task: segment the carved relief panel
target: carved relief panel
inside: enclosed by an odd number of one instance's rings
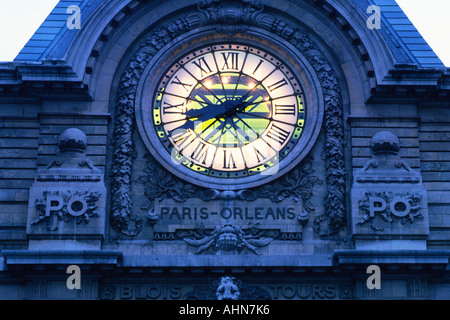
[[[30,191],[27,225],[27,234],[29,239],[44,240],[62,240],[66,239],[79,240],[103,240],[105,232],[106,214],[106,190],[103,180],[103,173],[93,165],[91,161],[85,156],[84,151],[87,146],[87,137],[80,129],[70,128],[61,133],[58,141],[59,153],[46,168],[39,170]]]
[[[114,119],[114,157],[112,166],[111,225],[119,238],[141,236],[157,241],[182,240],[195,254],[243,251],[256,254],[275,240],[302,241],[305,225],[318,237],[338,236],[345,228],[344,187],[343,115],[341,93],[336,76],[330,64],[306,33],[266,12],[259,2],[212,1],[199,4],[196,11],[152,31],[129,62],[121,77]]]
[[[364,168],[355,173],[352,191],[352,218],[353,234],[356,240],[360,239],[389,240],[401,239],[406,240],[423,240],[419,243],[415,243],[416,247],[425,245],[424,241],[429,233],[427,199],[426,191],[422,183],[420,172],[414,170],[404,161],[399,157],[400,144],[399,139],[389,131],[380,131],[373,136],[371,140],[372,159],[367,162]]]

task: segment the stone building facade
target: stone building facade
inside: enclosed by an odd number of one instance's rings
[[[0,63],[0,299],[298,299],[449,299],[450,291],[450,74],[394,0],[260,0],[157,1],[149,0],[61,0],[13,62]],[[80,267],[80,289],[68,286],[68,266]],[[381,288],[370,287],[371,266],[379,271]]]

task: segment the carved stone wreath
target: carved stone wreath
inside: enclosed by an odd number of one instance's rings
[[[182,34],[203,26],[217,26],[215,30],[229,34],[246,31],[248,26],[255,26],[266,30],[282,38],[294,46],[308,60],[318,77],[324,94],[325,112],[325,135],[326,139],[324,149],[326,172],[327,195],[325,201],[325,213],[315,219],[313,224],[315,232],[321,236],[335,235],[345,227],[345,189],[343,140],[344,136],[343,109],[341,93],[337,77],[330,64],[313,41],[309,38],[308,34],[267,13],[263,13],[264,7],[259,1],[203,1],[198,4],[197,11],[174,21],[166,26],[155,29],[131,59],[121,77],[114,119],[114,156],[112,168],[112,190],[111,225],[118,233],[132,236],[138,234],[142,225],[140,219],[132,213],[132,192],[131,188],[133,155],[135,151],[133,140],[133,135],[135,128],[134,109],[137,87],[144,70],[154,55],[166,44]],[[131,226],[134,220],[135,227]]]
[[[312,162],[313,158],[310,156],[304,159],[298,166],[280,178],[272,182],[256,188],[246,189],[241,190],[234,195],[237,199],[248,201],[254,201],[259,198],[269,198],[273,203],[281,202],[286,199],[290,198],[296,201],[302,199],[304,208],[308,212],[315,210],[310,200],[313,194],[313,187],[324,183],[319,178],[313,175],[314,171],[312,167]],[[146,198],[150,200],[144,205],[143,210],[149,210],[153,207],[155,199],[161,201],[169,197],[180,203],[185,201],[189,198],[199,198],[205,201],[215,200],[219,198],[220,194],[217,190],[204,188],[186,182],[170,173],[161,166],[150,154],[146,154],[147,166],[143,174],[135,181],[144,185]]]

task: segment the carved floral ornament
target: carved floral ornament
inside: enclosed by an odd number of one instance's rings
[[[337,235],[344,227],[346,218],[344,204],[345,185],[344,174],[343,135],[344,130],[343,120],[342,99],[337,77],[330,64],[311,39],[308,34],[266,12],[264,7],[259,1],[201,1],[195,12],[152,30],[146,40],[131,58],[121,77],[114,119],[114,156],[112,168],[112,190],[111,225],[118,233],[132,236],[137,235],[142,227],[142,219],[132,213],[132,166],[135,149],[133,138],[135,127],[134,109],[138,84],[145,69],[153,57],[168,43],[177,37],[202,27],[210,26],[215,27],[217,32],[232,34],[246,31],[248,27],[257,27],[274,34],[286,41],[305,57],[314,70],[322,88],[325,107],[325,135],[324,156],[326,171],[326,183],[328,191],[325,201],[325,213],[314,220],[314,230],[321,236]],[[282,186],[286,179],[284,178],[262,188],[270,188],[277,184]],[[176,184],[171,191],[173,196],[178,196]],[[285,191],[284,195],[292,196],[292,191]],[[207,190],[202,189],[205,194],[209,194]]]

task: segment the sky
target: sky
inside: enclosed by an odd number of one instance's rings
[[[58,2],[58,0],[0,0],[0,61],[12,61]],[[450,67],[450,0],[396,0],[403,10],[413,23],[421,34],[447,67]]]
[[[450,68],[450,0],[395,0],[399,5],[434,51],[446,66]]]

